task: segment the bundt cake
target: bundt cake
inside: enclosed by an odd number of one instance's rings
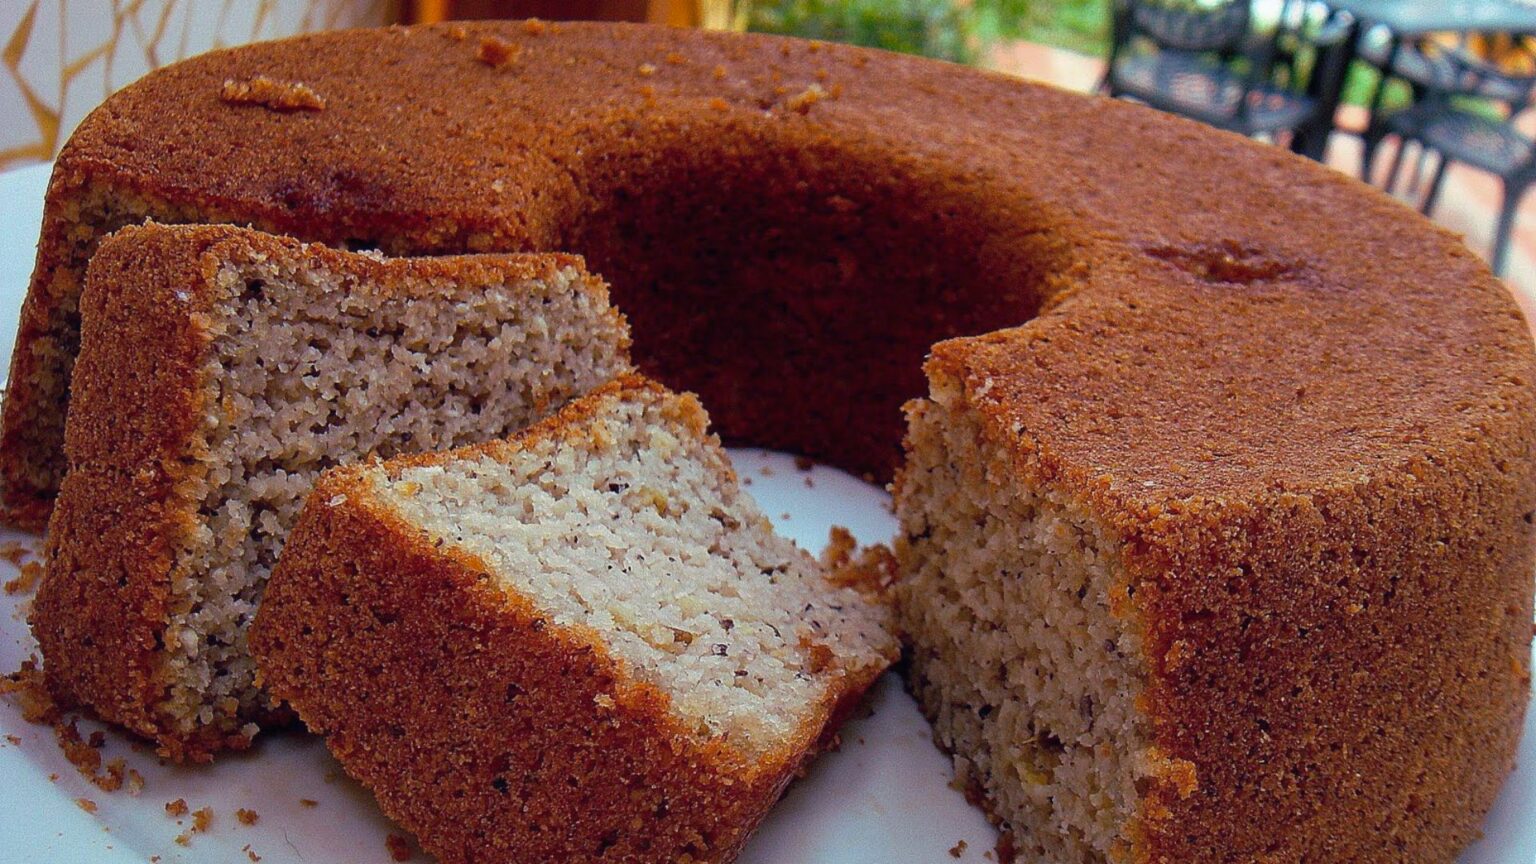
[[[923,357],[939,341],[928,398],[913,405],[909,464],[898,486],[913,687],[973,789],[1020,849],[1057,850],[1070,861],[1445,861],[1472,838],[1510,766],[1529,688],[1536,494],[1536,358],[1526,324],[1505,290],[1461,242],[1379,193],[1291,154],[1150,111],[933,62],[811,42],[622,26],[528,22],[335,33],[217,52],[159,71],[114,96],[83,123],[57,161],[0,431],[0,477],[12,521],[40,525],[65,466],[60,446],[82,273],[99,237],[130,221],[242,222],[315,241],[392,253],[556,249],[586,254],[634,325],[636,364],[671,386],[698,391],[726,439],[794,451],[886,480],[901,459],[901,403],[924,394]]]
[[[325,474],[307,504],[276,571],[251,635],[264,682],[327,739],[333,754],[438,861],[588,861],[729,861],[789,781],[873,680],[900,654],[882,586],[868,574],[829,572],[779,535],[739,483],[697,400],[627,375],[511,439],[449,452],[349,466]]]
[[[104,241],[91,262],[83,306],[82,343],[67,431],[68,472],[48,534],[49,559],[32,618],[49,686],[58,696],[156,740],[165,754],[178,759],[205,759],[216,747],[245,745],[270,708],[255,684],[245,633],[282,544],[319,472],[355,457],[481,442],[520,429],[627,368],[625,321],[610,307],[605,286],[570,256],[490,256],[405,260],[342,252],[231,226],[127,227]]]

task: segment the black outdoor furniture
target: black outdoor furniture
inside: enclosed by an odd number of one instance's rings
[[[1332,49],[1334,67],[1344,71],[1362,55],[1379,67],[1388,67],[1401,77],[1412,70],[1413,62],[1410,58],[1400,65],[1397,56],[1403,46],[1431,33],[1536,33],[1536,5],[1520,0],[1327,0],[1329,7],[1352,18],[1354,32]],[[1307,85],[1307,94],[1321,103],[1314,121],[1298,130],[1292,142],[1292,150],[1314,159],[1323,160],[1346,77],[1342,74],[1335,76],[1313,76]],[[1372,99],[1372,121],[1361,136],[1364,143],[1362,171],[1370,165],[1376,147],[1386,130],[1380,111],[1382,88],[1378,88]],[[1360,37],[1373,29],[1386,34],[1386,42]]]
[[[1276,134],[1308,124],[1319,111],[1319,101],[1280,82],[1276,73],[1288,58],[1276,52],[1276,38],[1254,38],[1249,0],[1239,0],[1203,5],[1173,0],[1117,0],[1113,8],[1111,55],[1102,88],[1112,96],[1129,97],[1158,108],[1245,135]],[[1296,0],[1285,0],[1288,8]]]
[[[1536,72],[1511,73],[1460,48],[1429,44],[1419,47],[1422,54],[1435,59],[1435,72],[1422,97],[1410,107],[1387,118],[1384,128],[1402,140],[1385,185],[1392,189],[1410,141],[1441,157],[1421,207],[1427,215],[1436,203],[1446,169],[1453,162],[1461,162],[1498,176],[1503,184],[1503,197],[1491,259],[1494,272],[1503,275],[1507,262],[1510,235],[1521,198],[1536,178],[1536,143],[1515,128],[1513,118],[1530,103],[1536,84]],[[1458,104],[1457,97],[1491,98],[1505,104],[1503,115]],[[1529,43],[1518,43],[1530,51]]]

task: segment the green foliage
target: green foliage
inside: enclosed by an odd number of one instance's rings
[[[753,3],[748,25],[751,30],[841,42],[968,63],[975,62],[995,41],[1020,37],[1032,6],[1042,5],[1030,0],[759,0]]]

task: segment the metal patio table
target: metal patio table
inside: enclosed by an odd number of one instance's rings
[[[1339,74],[1313,77],[1308,92],[1322,104],[1316,123],[1296,134],[1292,146],[1293,151],[1320,161],[1324,158],[1329,135],[1333,130],[1333,118],[1340,101],[1349,70],[1357,55],[1359,36],[1367,26],[1382,25],[1391,33],[1388,58],[1394,58],[1403,40],[1438,32],[1477,32],[1527,34],[1536,33],[1536,0],[1372,0],[1325,0],[1332,11],[1349,13],[1354,20],[1353,31],[1335,50],[1343,55],[1331,61]],[[1374,126],[1365,130],[1363,166],[1368,166],[1382,132]],[[1378,89],[1370,109],[1374,121],[1383,87]]]

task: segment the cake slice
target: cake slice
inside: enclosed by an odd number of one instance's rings
[[[879,580],[871,570],[829,571],[772,530],[766,517],[743,491],[697,400],[626,375],[515,438],[448,453],[351,466],[328,473],[313,492],[277,570],[253,632],[253,647],[271,693],[289,702],[351,774],[374,792],[383,808],[445,864],[473,861],[729,861],[796,772],[873,680],[899,655]]]
[[[70,466],[48,534],[50,562],[31,619],[56,696],[156,740],[171,759],[204,759],[220,747],[245,745],[267,712],[246,647],[246,631],[284,539],[313,482],[324,469],[353,459],[484,441],[518,430],[627,369],[627,325],[609,303],[606,287],[575,258],[550,255],[396,259],[338,251],[236,228],[148,226],[124,229],[103,243],[93,260],[81,306],[83,337],[65,440]]]

